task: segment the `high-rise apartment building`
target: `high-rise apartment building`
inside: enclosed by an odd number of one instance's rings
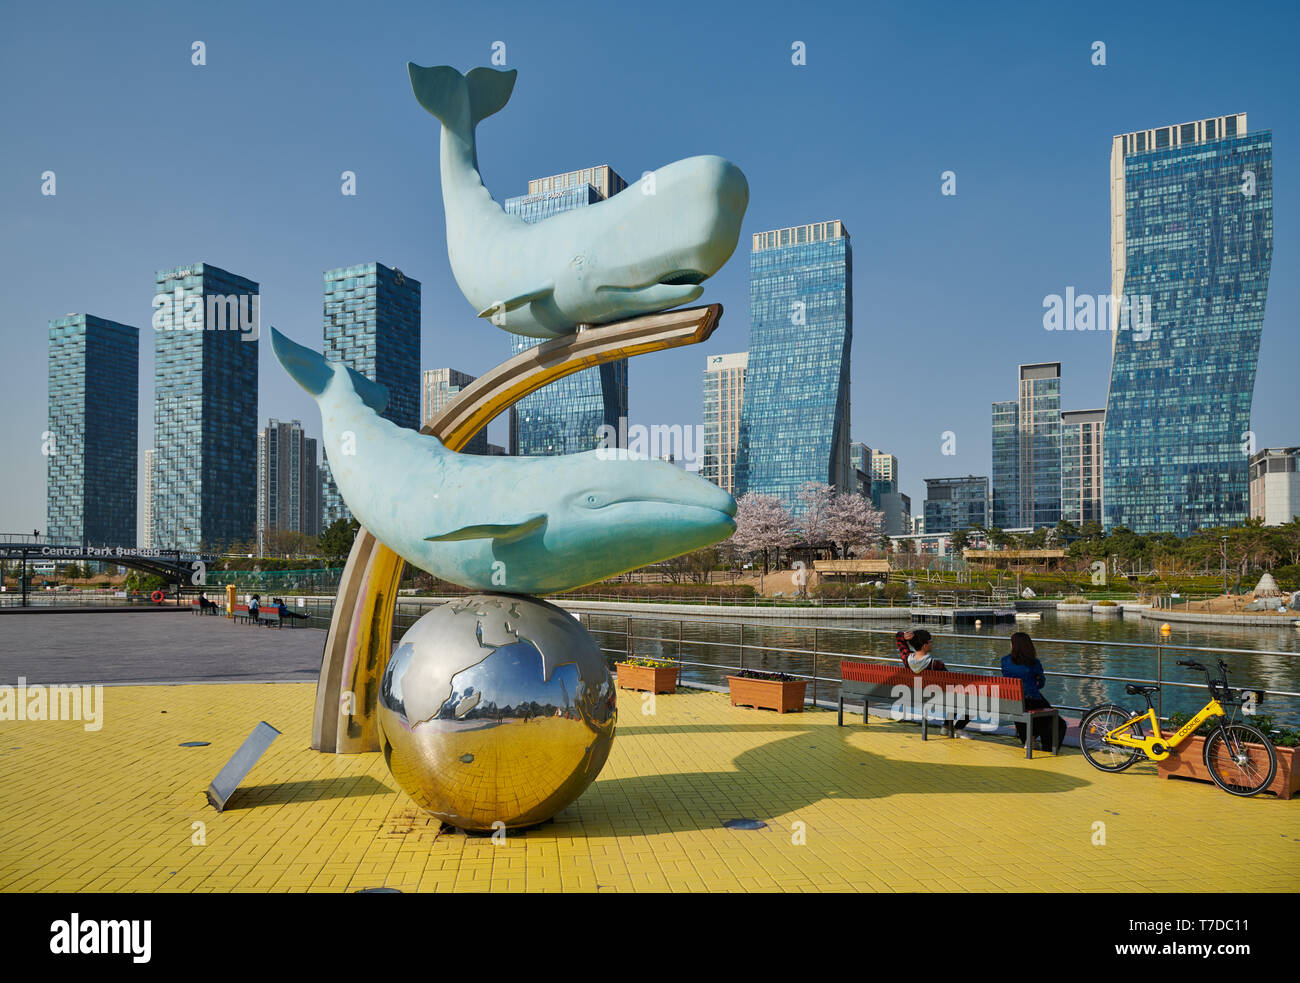
[[[828,221],[754,234],[750,266],[751,325],[748,368],[737,459],[737,484],[740,494],[751,492],[775,495],[792,508],[799,509],[799,487],[808,482],[826,483],[847,494],[856,491],[849,445],[849,380],[852,333],[852,254],[849,236],[841,221]]]
[[[255,536],[259,327],[258,322],[259,284],[209,264],[199,263],[156,273],[153,326],[155,330],[154,452],[154,511],[152,537],[155,549],[224,549],[232,544],[248,542]]]
[[[1038,528],[1056,525],[1061,516],[1060,439],[1060,362],[1024,364],[1019,366],[1019,387],[1017,400],[992,403],[993,439],[992,525],[1001,528]]]
[[[42,442],[47,462],[46,532],[50,541],[72,544],[136,546],[137,441],[139,329],[88,314],[72,314],[49,322],[48,351],[48,429]]]
[[[736,494],[735,468],[744,398],[745,377],[748,360],[748,352],[707,356],[703,380],[703,453],[699,474],[731,493]]]
[[[961,477],[926,479],[927,495],[924,504],[924,530],[925,534],[946,533],[969,529],[974,526],[988,527],[989,478],[985,476]]]
[[[615,433],[626,433],[626,425],[619,427],[628,414],[628,361],[621,360],[588,368],[558,380],[518,401],[510,421],[510,453],[525,456],[544,456],[584,452],[600,446],[603,426]],[[569,210],[599,203],[627,188],[627,183],[608,164],[530,180],[528,195],[506,198],[502,207],[530,224]],[[510,334],[511,355],[516,355],[542,343],[545,339]]]
[[[1102,522],[1103,462],[1102,454],[1105,414],[1103,409],[1063,411],[1061,415],[1061,518],[1078,526],[1088,521]]]
[[[257,507],[258,546],[265,547],[270,532],[295,532],[310,536],[319,535],[321,529],[316,439],[307,438],[300,421],[282,422],[272,418],[258,436]]]
[[[1126,133],[1113,138],[1111,159],[1112,299],[1113,356],[1105,422],[1103,482],[1104,527],[1124,526],[1140,533],[1167,531],[1183,536],[1201,528],[1237,524],[1249,514],[1248,473],[1250,414],[1272,255],[1272,144],[1270,131],[1248,132],[1245,113]]]
[[[419,367],[421,282],[383,264],[372,262],[324,272],[324,354],[327,359],[341,362],[388,389],[389,399],[382,416],[394,424],[416,430],[420,428],[420,371]],[[352,519],[329,470],[327,455],[323,455],[320,468],[322,529],[337,519]]]
[[[143,520],[140,535],[140,546],[147,549],[154,548],[153,538],[154,516],[154,450],[150,448],[144,451],[144,474],[142,495],[143,507]]]
[[[1251,457],[1249,467],[1250,517],[1262,519],[1265,526],[1273,526],[1285,524],[1300,516],[1300,447],[1262,449]]]
[[[426,426],[466,388],[474,381],[476,377],[452,368],[425,369],[422,375],[422,410],[421,414],[422,426]],[[490,454],[486,426],[471,438],[460,452],[482,455]]]

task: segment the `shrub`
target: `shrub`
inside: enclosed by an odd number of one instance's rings
[[[1116,606],[1116,602],[1112,600],[1102,600],[1097,602],[1097,606]]]
[[[1089,602],[1086,596],[1078,594],[1068,596],[1063,599],[1063,603],[1072,604],[1085,604]]]

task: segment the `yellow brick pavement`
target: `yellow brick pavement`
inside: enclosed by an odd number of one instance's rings
[[[658,696],[649,716],[640,694],[621,692],[619,728],[607,766],[592,788],[553,822],[502,842],[444,832],[396,788],[379,755],[327,756],[309,750],[312,685],[260,685],[107,687],[104,726],[94,733],[73,722],[0,722],[0,891],[346,891],[385,886],[407,891],[1106,891],[1300,891],[1300,802],[1233,798],[1206,784],[1158,780],[1149,764],[1112,776],[1091,770],[1076,749],[1027,761],[1007,739],[922,740],[912,725],[853,722],[840,729],[829,711],[781,715],[729,706],[725,695],[700,691]],[[261,718],[283,731],[222,815],[208,807],[203,790],[228,757]],[[721,829],[725,819],[755,817],[769,824],[758,832]],[[180,748],[186,740],[210,740],[208,748]],[[1105,844],[1096,845],[1097,823],[1104,823]]]

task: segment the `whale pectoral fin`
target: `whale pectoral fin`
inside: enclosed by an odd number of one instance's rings
[[[441,534],[425,537],[426,541],[435,542],[447,542],[489,538],[504,542],[516,541],[540,529],[545,525],[547,517],[543,514],[538,514],[514,523],[482,524],[466,526]]]
[[[477,317],[482,318],[488,318],[499,312],[507,312],[515,310],[531,302],[547,298],[553,294],[554,284],[548,283],[532,291],[518,295],[507,300],[500,300],[478,312]]]

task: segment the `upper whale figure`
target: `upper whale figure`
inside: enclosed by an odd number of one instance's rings
[[[662,167],[605,201],[564,212],[532,224],[505,212],[486,189],[477,168],[476,124],[505,107],[515,84],[516,72],[477,68],[464,75],[450,66],[422,67],[408,64],[413,91],[420,104],[442,122],[440,157],[449,259],[456,282],[478,315],[513,333],[549,339],[572,333],[578,325],[607,323],[674,308],[701,296],[702,282],[719,270],[735,250],[748,200],[748,184],[741,170],[718,155],[690,157]]]
[[[385,387],[290,340],[272,328],[272,347],[283,368],[317,400],[321,411],[323,444],[335,482],[351,512],[377,539],[412,564],[443,579],[476,590],[518,594],[541,594],[570,589],[715,543],[733,534],[736,504],[730,494],[710,482],[663,461],[632,457],[627,451],[614,449],[548,457],[491,457],[451,452],[437,438],[397,426],[380,416],[389,396]]]

